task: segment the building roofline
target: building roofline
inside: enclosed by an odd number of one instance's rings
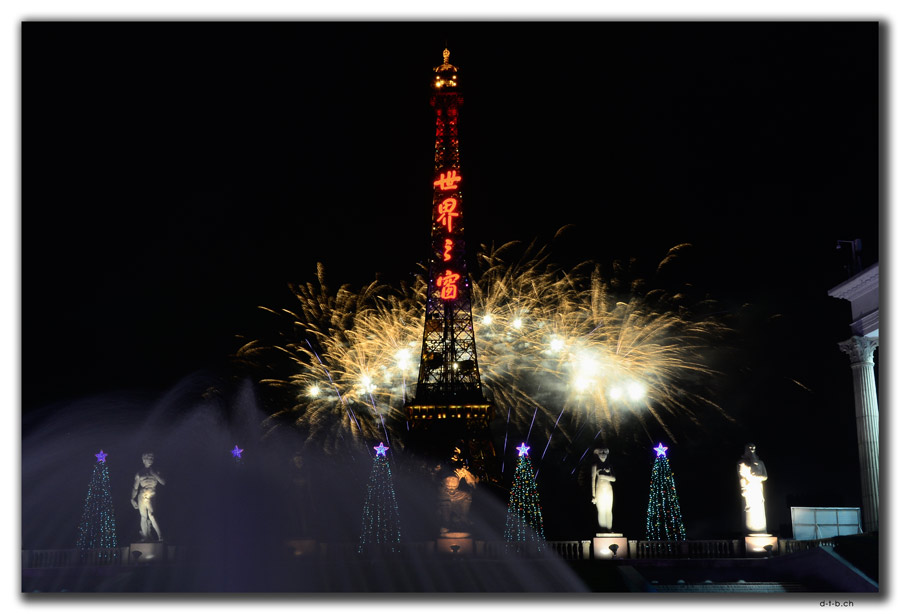
[[[878,288],[879,280],[879,263],[876,263],[845,281],[838,285],[828,290],[828,295],[833,297],[852,301],[872,290]]]

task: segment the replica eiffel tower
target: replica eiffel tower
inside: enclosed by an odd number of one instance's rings
[[[421,360],[414,398],[405,407],[410,428],[409,445],[411,449],[441,459],[451,458],[452,462],[469,464],[470,470],[483,480],[500,482],[499,464],[489,430],[494,413],[493,404],[484,398],[478,365],[471,305],[471,289],[466,263],[462,190],[463,176],[460,168],[458,127],[460,107],[463,101],[459,91],[458,68],[448,63],[449,50],[444,49],[442,64],[434,69],[431,103],[435,110],[435,152],[430,253]]]

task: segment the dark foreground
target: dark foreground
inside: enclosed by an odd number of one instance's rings
[[[22,593],[48,592],[157,593],[329,593],[367,592],[378,593],[581,593],[602,592],[625,593],[682,592],[703,593],[769,593],[826,592],[877,593],[878,550],[864,545],[842,556],[832,547],[819,547],[789,555],[760,558],[565,560],[550,552],[537,557],[411,556],[407,554],[362,557],[345,555],[285,557],[263,557],[249,553],[247,557],[184,558],[176,561],[139,564],[22,568]]]

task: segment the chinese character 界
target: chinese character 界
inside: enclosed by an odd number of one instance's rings
[[[457,204],[457,200],[453,198],[448,198],[438,205],[438,214],[439,212],[438,222],[446,226],[448,232],[452,232],[452,223],[453,217],[461,215],[455,211]]]
[[[443,191],[454,190],[457,188],[457,184],[461,179],[461,175],[458,175],[456,170],[451,170],[446,173],[441,173],[439,179],[434,182],[434,185]]]
[[[448,269],[445,274],[437,278],[437,286],[441,288],[441,299],[453,299],[457,298],[457,289],[456,282],[460,279],[460,275],[452,272]]]
[[[451,252],[454,246],[454,243],[452,239],[446,238],[444,244],[444,252],[443,257],[444,261],[450,261],[452,257]]]

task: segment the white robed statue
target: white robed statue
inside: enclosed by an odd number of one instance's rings
[[[607,533],[612,531],[613,483],[616,479],[613,470],[607,459],[609,452],[609,448],[599,448],[592,451],[596,457],[591,468],[591,481],[592,503],[596,505],[598,516],[598,523],[601,531]]]
[[[756,454],[756,444],[748,443],[745,447],[745,451],[738,464],[738,470],[740,481],[741,493],[744,500],[744,516],[746,532],[750,534],[767,534],[767,526],[763,482],[767,480],[767,474],[765,465]]]

